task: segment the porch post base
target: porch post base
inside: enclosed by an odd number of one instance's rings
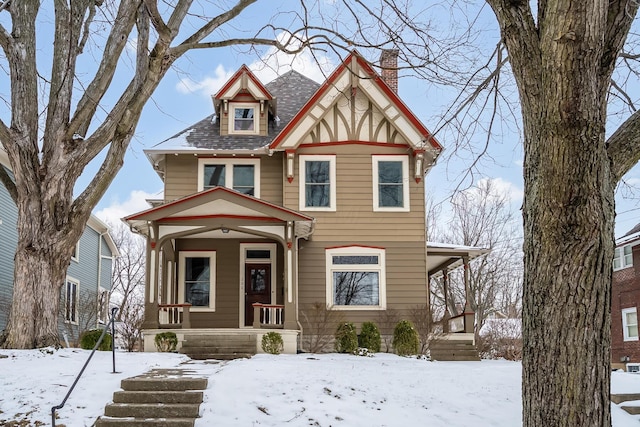
[[[159,319],[158,321],[159,310],[157,302],[153,303],[149,303],[145,304],[145,312],[144,321],[142,325],[142,329],[159,329]]]
[[[297,322],[293,321],[287,321],[285,320],[283,327],[284,329],[293,330],[298,330],[298,327]]]

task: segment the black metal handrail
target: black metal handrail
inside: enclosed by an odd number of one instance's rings
[[[105,326],[101,335],[84,365],[78,374],[69,390],[60,404],[52,407],[51,409],[52,427],[56,427],[56,410],[63,408],[65,405],[67,400],[77,384],[85,369],[91,360],[95,352],[100,345],[110,325],[111,325],[112,339],[112,353],[113,369],[112,373],[116,373],[115,362],[115,316],[119,308],[112,308],[111,313],[111,317],[109,321]]]

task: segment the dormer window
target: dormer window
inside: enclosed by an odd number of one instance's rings
[[[243,103],[230,103],[229,108],[229,134],[259,134],[259,117],[258,106],[257,104]]]

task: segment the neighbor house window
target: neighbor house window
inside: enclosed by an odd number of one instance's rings
[[[299,155],[300,167],[300,210],[331,211],[336,211],[336,156],[332,155]]]
[[[179,281],[180,303],[190,303],[192,306],[192,310],[204,310],[211,311],[215,309],[216,252],[192,251],[181,251],[179,257]]]
[[[198,191],[204,190],[218,186],[221,186],[233,189],[244,194],[259,197],[259,188],[260,164],[259,159],[199,159],[199,164]]]
[[[631,308],[623,309],[622,313],[623,335],[624,341],[638,341],[638,330],[637,311],[635,307]]]
[[[79,290],[79,283],[77,280],[67,277],[65,282],[64,297],[64,320],[69,323],[78,324],[78,312]]]
[[[79,262],[79,240],[74,247],[73,250],[71,257],[72,260],[76,262]]]
[[[229,134],[255,134],[259,133],[259,114],[257,111],[258,106],[255,104],[230,104],[229,110]]]
[[[618,270],[629,267],[633,265],[632,246],[630,245],[627,245],[615,248],[613,265],[614,266],[614,270]]]
[[[327,303],[330,308],[347,310],[368,309],[384,309],[386,305],[386,291],[385,250],[380,248],[369,248],[354,246],[350,247],[326,249],[326,273]]]
[[[102,324],[106,323],[109,318],[109,291],[101,287],[100,286],[98,294],[98,322]]]
[[[373,211],[409,211],[409,181],[408,160],[408,156],[387,156],[377,155],[372,157],[373,183]]]

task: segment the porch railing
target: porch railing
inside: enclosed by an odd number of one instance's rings
[[[457,333],[474,333],[474,328],[475,316],[473,312],[466,312],[449,318],[447,323],[448,327],[448,331],[444,332]]]
[[[284,305],[271,305],[269,304],[253,303],[254,315],[253,328],[284,328]]]
[[[188,303],[184,304],[159,304],[158,307],[159,311],[158,314],[158,319],[160,327],[178,328],[186,329],[190,328],[190,310],[191,304]]]

